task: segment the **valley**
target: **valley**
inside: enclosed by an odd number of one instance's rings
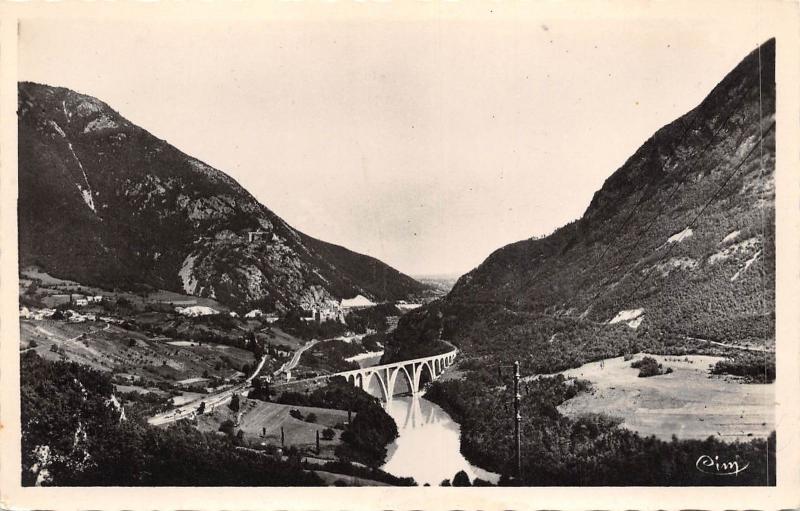
[[[545,236],[535,236],[498,248],[466,275],[412,278],[373,257],[313,238],[289,225],[226,174],[190,156],[128,121],[102,101],[67,89],[28,82],[19,83],[19,305],[22,418],[23,482],[27,485],[132,486],[442,485],[561,486],[775,485],[775,126],[774,39],[747,56],[692,110],[655,132],[597,191],[582,216]],[[711,452],[748,460],[750,468],[733,481],[696,470],[695,461]]]

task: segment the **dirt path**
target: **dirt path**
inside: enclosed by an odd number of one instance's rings
[[[685,336],[686,339],[709,343],[719,346],[728,348],[748,351],[764,353],[775,353],[774,349],[769,349],[765,347],[753,347],[720,342],[707,339]]]
[[[93,331],[89,331],[67,339],[62,339],[56,334],[40,326],[35,327],[36,331],[48,337],[52,341],[62,344],[74,342],[83,337],[102,331],[108,331],[111,326],[107,322],[103,328],[99,328]],[[35,347],[30,347],[19,351],[20,355],[31,350],[36,350],[44,346],[39,346]]]

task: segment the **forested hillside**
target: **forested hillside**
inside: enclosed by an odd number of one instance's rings
[[[232,306],[251,303],[265,309],[296,306],[332,298],[349,298],[362,294],[376,301],[405,299],[425,291],[427,287],[374,258],[314,239],[289,226],[226,174],[182,152],[125,119],[101,100],[62,88],[25,82],[19,84],[19,223],[20,265],[34,265],[57,277],[108,288],[162,289],[215,299]]]
[[[774,169],[775,161],[775,43],[772,39],[744,59],[696,108],[654,133],[622,167],[612,174],[594,196],[582,218],[560,228],[547,237],[524,240],[497,250],[472,272],[462,276],[446,298],[404,317],[386,358],[402,358],[405,353],[418,353],[440,338],[458,345],[467,357],[476,356],[505,360],[518,359],[530,370],[547,372],[581,364],[585,361],[647,348],[690,347],[693,338],[762,346],[774,343],[775,251]]]
[[[114,394],[110,375],[74,363],[45,361],[32,351],[21,358],[22,484],[52,486],[273,486],[322,485],[320,479],[300,467],[300,459],[284,462],[272,459],[253,451],[237,449],[234,440],[226,436],[200,433],[190,424],[180,424],[164,429],[146,426],[144,420],[125,417],[124,410]]]

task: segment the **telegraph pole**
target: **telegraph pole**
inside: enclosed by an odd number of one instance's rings
[[[520,412],[520,401],[519,382],[520,380],[519,361],[515,361],[514,366],[514,392],[515,436],[516,469],[516,474],[518,481],[520,480],[522,471],[521,450],[521,438],[520,427],[522,418]]]

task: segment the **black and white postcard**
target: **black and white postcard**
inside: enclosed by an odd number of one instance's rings
[[[2,24],[2,354],[2,506],[15,509],[360,509],[683,508],[798,507],[798,267],[798,5],[791,2],[601,3],[324,2],[4,5]]]

